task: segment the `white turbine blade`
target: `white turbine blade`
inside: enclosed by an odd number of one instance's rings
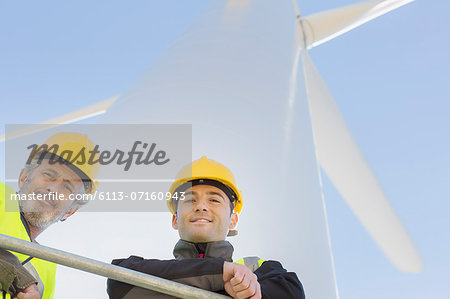
[[[319,162],[341,195],[382,250],[396,267],[407,272],[420,272],[423,266],[420,256],[416,248],[385,195],[350,132],[339,110],[321,77],[307,53],[303,53],[303,62],[308,96],[310,100],[312,121]]]
[[[281,260],[287,270],[297,272],[310,299],[333,299],[338,298],[324,204],[309,112],[309,107],[304,84],[289,84],[294,76],[301,82],[303,78],[303,71],[293,71],[294,64],[298,64],[297,21],[291,2],[267,0],[247,1],[213,1],[203,14],[193,25],[153,66],[126,95],[122,96],[97,122],[102,123],[126,123],[192,124],[192,147],[193,159],[205,155],[223,163],[232,169],[245,195],[245,207],[239,221],[239,234],[230,240],[235,248],[235,258],[257,254],[263,258]],[[170,225],[162,225],[161,218],[147,217],[145,223],[160,246],[150,246],[145,250],[149,256],[158,257],[171,252],[174,234]],[[266,226],[264,218],[271,219]]]
[[[116,96],[89,106],[66,114],[43,122],[38,125],[31,125],[19,130],[6,134],[0,136],[0,143],[8,139],[12,139],[24,136],[44,130],[48,129],[64,124],[68,124],[83,120],[92,117],[105,113],[108,108],[116,101],[119,96]]]
[[[302,18],[303,27],[305,28],[306,40],[309,49],[334,38],[363,24],[375,18],[413,1],[414,0],[370,0],[350,5],[339,8],[326,11],[315,14]]]

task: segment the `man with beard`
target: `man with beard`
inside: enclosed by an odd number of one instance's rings
[[[263,260],[255,256],[243,258],[233,262],[233,246],[224,238],[237,233],[235,229],[238,222],[238,215],[241,211],[243,204],[243,200],[241,192],[237,187],[233,173],[225,166],[204,156],[183,168],[178,174],[170,189],[172,197],[168,203],[172,216],[172,227],[179,232],[180,239],[175,246],[173,253],[176,259],[172,260],[165,260],[145,259],[135,256],[124,259],[114,260],[112,263],[117,265],[211,291],[232,296],[234,298],[249,298],[253,299],[264,298],[291,298],[304,299],[303,287],[295,273],[286,271],[278,261],[268,260]],[[111,299],[169,298],[173,297],[112,280],[108,280],[107,291]]]
[[[84,159],[69,162],[61,157],[70,152],[76,154],[82,151],[89,151],[94,148],[92,141],[84,134],[69,132],[62,132],[52,136],[36,151],[32,152],[25,166],[20,173],[18,181],[19,190],[16,194],[8,185],[0,183],[0,233],[32,242],[36,242],[36,237],[51,225],[59,221],[64,221],[88,201],[74,200],[74,195],[92,193],[97,185],[93,178],[98,170],[98,164],[90,164]],[[6,251],[1,251],[0,258],[4,257],[0,266],[0,280],[4,298],[53,298],[56,268],[56,264],[18,253],[13,252],[19,261],[19,265]],[[34,280],[27,276],[27,272],[33,276]],[[29,285],[24,285],[25,281]]]

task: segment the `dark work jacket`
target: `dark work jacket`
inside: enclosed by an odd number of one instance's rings
[[[225,241],[205,243],[192,243],[181,240],[176,244],[173,252],[176,259],[172,260],[145,259],[133,255],[126,259],[112,260],[113,264],[134,270],[218,293],[225,294],[223,276],[223,265],[225,261],[232,262],[233,247],[229,242]],[[294,272],[287,272],[278,261],[265,261],[254,272],[261,287],[262,297],[266,299],[294,298],[305,299],[302,285]],[[173,298],[174,297],[109,279],[107,283],[107,291],[110,299]]]

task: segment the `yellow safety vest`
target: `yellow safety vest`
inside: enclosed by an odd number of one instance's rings
[[[36,258],[14,252],[11,252],[17,256],[24,266],[38,281],[38,288],[41,294],[41,299],[52,299],[54,296],[55,284],[56,264]],[[16,193],[10,187],[0,182],[0,233],[24,240],[31,241],[29,236],[20,216],[20,212],[5,212],[5,199],[9,199],[11,195]],[[9,294],[0,294],[0,298],[11,298]]]

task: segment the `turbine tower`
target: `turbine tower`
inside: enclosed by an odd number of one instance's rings
[[[127,93],[116,99],[111,99],[61,117],[48,123],[68,123],[104,112],[97,123],[148,124],[192,124],[193,159],[206,155],[232,168],[243,191],[244,209],[240,217],[239,234],[231,240],[236,249],[235,256],[257,255],[262,258],[280,260],[287,269],[297,273],[304,286],[307,297],[313,299],[338,298],[337,288],[319,168],[319,164],[363,225],[392,263],[399,269],[409,272],[421,272],[422,261],[413,243],[395,213],[355,142],[336,104],[309,56],[309,50],[374,18],[410,2],[409,0],[371,0],[304,17],[300,14],[295,1],[253,0],[213,1],[202,15]],[[153,213],[146,222],[158,244],[152,247],[148,255],[155,258],[163,256],[172,249],[173,241],[160,222],[167,222],[167,213]],[[26,130],[16,134],[25,134]]]

